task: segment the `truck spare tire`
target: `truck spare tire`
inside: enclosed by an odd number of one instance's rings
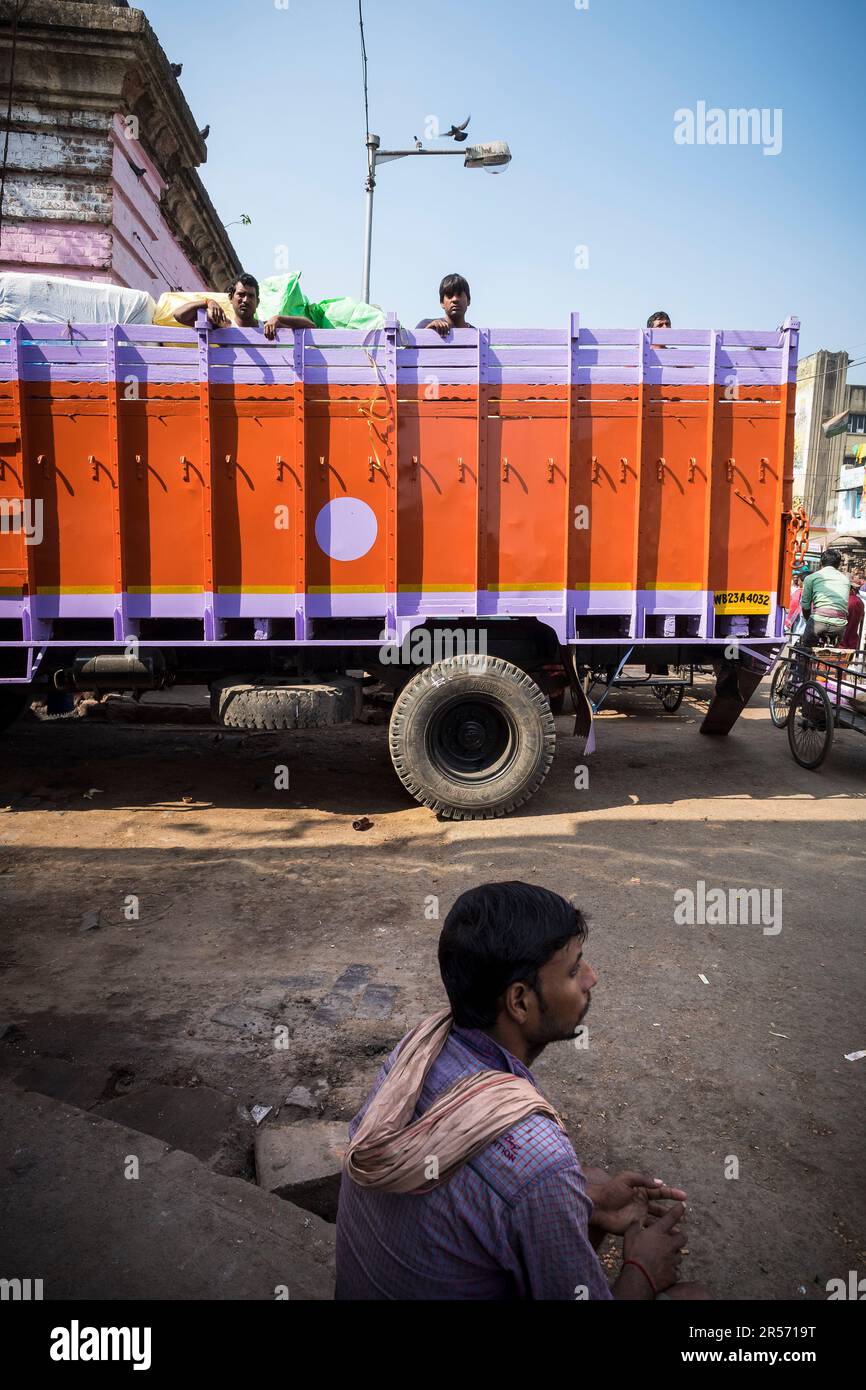
[[[530,799],[544,782],[553,760],[556,741],[555,724],[546,695],[524,670],[499,658],[463,654],[434,664],[412,677],[396,699],[390,723],[389,739],[392,762],[403,784],[416,800],[451,820],[502,817]]]
[[[362,696],[361,684],[348,678],[334,677],[324,681],[301,681],[276,684],[272,680],[241,682],[235,677],[214,683],[211,688],[211,711],[213,719],[227,727],[248,730],[279,731],[328,726],[352,722],[360,712]]]

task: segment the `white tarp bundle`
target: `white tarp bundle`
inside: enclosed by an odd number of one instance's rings
[[[8,272],[0,274],[0,321],[18,321],[48,323],[151,323],[156,307],[153,297],[146,291],[125,288],[104,282],[80,280],[57,276]]]

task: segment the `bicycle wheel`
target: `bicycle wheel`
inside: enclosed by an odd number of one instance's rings
[[[681,705],[685,692],[685,686],[668,686],[652,685],[653,693],[659,700],[666,713],[675,713]]]
[[[823,687],[812,681],[808,681],[797,690],[791,700],[787,724],[789,745],[795,761],[805,769],[815,770],[823,763],[832,745],[834,726],[833,712],[826,692]]]
[[[769,694],[769,710],[772,723],[778,728],[784,728],[787,723],[791,700],[796,688],[796,672],[791,663],[786,661],[779,664],[773,674]]]

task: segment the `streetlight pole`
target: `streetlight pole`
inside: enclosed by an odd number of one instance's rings
[[[376,170],[377,154],[380,144],[380,137],[367,133],[368,173],[366,187],[366,218],[362,302],[370,303],[371,262],[374,194],[376,183]]]
[[[463,156],[465,168],[503,167],[511,161],[511,152],[506,142],[490,142],[461,149],[419,149],[388,151],[380,151],[380,137],[369,132],[366,141],[368,164],[368,173],[366,183],[366,213],[362,301],[370,303],[371,266],[374,196],[376,184],[377,165],[408,157],[445,156]]]

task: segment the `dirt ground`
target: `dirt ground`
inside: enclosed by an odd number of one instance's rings
[[[765,687],[728,739],[704,739],[697,733],[704,706],[691,696],[672,718],[647,693],[619,693],[599,722],[587,789],[576,790],[572,715],[558,718],[558,754],[547,784],[523,812],[500,822],[447,824],[408,800],[390,765],[385,728],[375,724],[283,735],[220,733],[193,709],[178,723],[164,707],[143,718],[23,719],[0,740],[0,1066],[11,1075],[29,1069],[32,1084],[145,1129],[149,1086],[175,1095],[179,1140],[219,1170],[253,1179],[251,1105],[279,1106],[297,1084],[311,1089],[325,1118],[349,1119],[394,1041],[443,1000],[436,964],[438,927],[458,892],[482,881],[521,877],[574,898],[592,920],[587,955],[598,971],[586,1051],[564,1043],[548,1049],[534,1069],[546,1093],[565,1112],[578,1154],[586,1164],[646,1167],[689,1191],[690,1219],[685,1277],[707,1281],[720,1297],[825,1299],[827,1279],[866,1269],[862,1172],[866,1059],[849,1063],[844,1054],[865,1047],[863,941],[865,740],[844,732],[818,774],[799,770],[767,715]],[[676,925],[673,893],[701,881],[710,886],[781,889],[784,924],[776,936],[755,925]],[[274,787],[277,766],[289,767],[289,788]]]

